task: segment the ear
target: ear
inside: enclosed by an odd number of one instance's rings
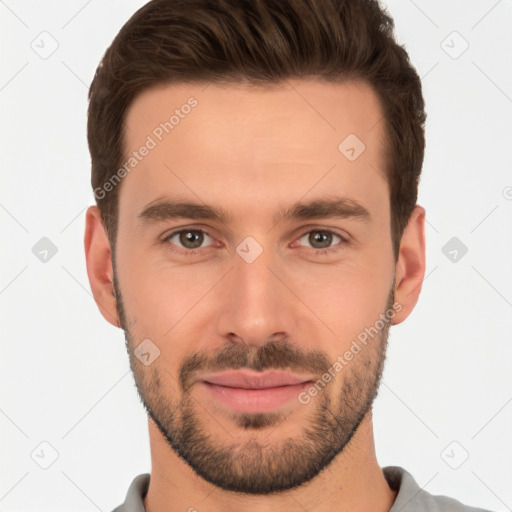
[[[395,285],[395,302],[401,305],[391,322],[394,325],[401,323],[409,316],[416,304],[420,294],[425,273],[426,258],[425,257],[425,239],[424,235],[425,215],[425,210],[422,206],[416,205],[402,236],[399,252],[398,260],[396,264]]]
[[[113,280],[113,271],[111,253],[109,241],[101,219],[100,211],[97,206],[90,206],[87,210],[84,243],[88,277],[93,295],[96,303],[102,315],[108,322],[117,327],[121,327],[117,313],[116,299],[114,295]]]

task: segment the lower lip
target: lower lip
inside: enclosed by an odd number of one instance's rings
[[[221,402],[227,405],[232,409],[238,412],[269,412],[279,407],[284,405],[294,399],[298,401],[298,395],[312,383],[306,382],[298,384],[261,389],[251,389],[237,388],[222,386],[203,381],[202,384],[204,384],[213,396]]]

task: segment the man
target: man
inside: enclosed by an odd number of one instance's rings
[[[421,490],[410,473],[399,467],[379,468],[374,449],[372,410],[384,364],[389,327],[404,321],[416,305],[425,273],[424,209],[415,203],[424,150],[424,105],[420,82],[404,50],[394,41],[392,20],[375,0],[152,0],[125,24],[102,60],[91,87],[88,132],[92,163],[92,184],[98,204],[87,210],[85,241],[88,274],[96,302],[106,320],[124,330],[130,362],[140,397],[148,413],[152,471],[134,478],[120,511],[179,511],[281,510],[394,512],[418,510],[476,511],[451,498],[433,496]]]

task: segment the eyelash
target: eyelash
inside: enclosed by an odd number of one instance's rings
[[[201,233],[213,238],[208,232],[202,229],[191,228],[183,229],[183,228],[172,232],[162,239],[162,243],[167,246],[168,250],[174,253],[186,256],[196,256],[203,255],[206,249],[177,249],[174,243],[168,243],[173,236],[186,232],[194,232]],[[335,245],[345,245],[349,243],[347,239],[335,232],[327,229],[312,229],[303,233],[297,240],[299,240],[305,236],[313,232],[327,233],[339,238],[340,242]],[[310,248],[314,253],[316,255],[322,256],[340,251],[339,247],[334,246],[329,248],[319,249]]]

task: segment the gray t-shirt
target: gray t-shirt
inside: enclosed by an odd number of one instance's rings
[[[398,466],[390,466],[382,468],[384,475],[391,489],[399,491],[389,512],[490,512],[487,510],[467,506],[456,500],[445,496],[433,495],[421,489],[410,473]],[[112,512],[145,512],[143,501],[149,486],[150,474],[139,474],[132,482],[127,493],[124,504],[119,506]]]

